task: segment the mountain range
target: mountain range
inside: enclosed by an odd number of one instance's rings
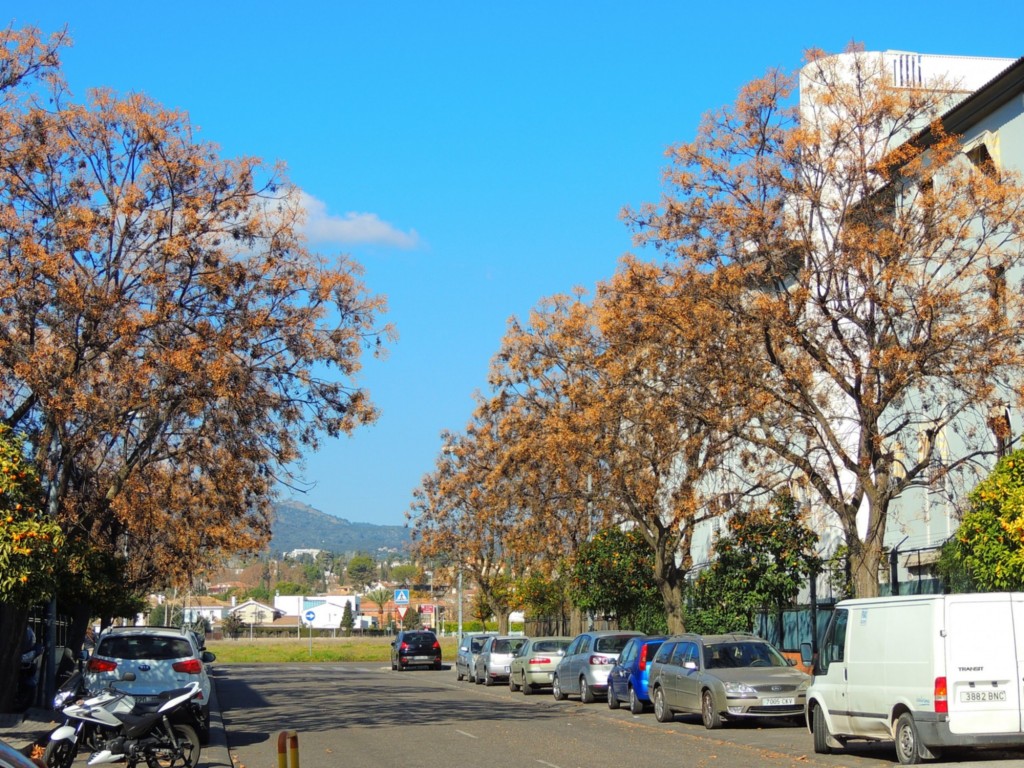
[[[379,525],[368,523],[357,523],[325,513],[313,507],[293,500],[275,503],[271,539],[269,547],[272,554],[281,554],[297,549],[324,549],[336,554],[363,552],[371,554],[380,551],[405,551],[410,541],[410,532],[407,527],[398,525]]]

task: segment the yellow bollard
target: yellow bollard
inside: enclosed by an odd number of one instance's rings
[[[277,749],[278,755],[278,768],[299,768],[298,736],[296,731],[283,731],[279,733]]]

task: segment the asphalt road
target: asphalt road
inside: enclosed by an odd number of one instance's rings
[[[815,755],[806,729],[784,722],[734,723],[714,732],[704,729],[698,717],[679,717],[673,723],[659,724],[651,712],[635,717],[626,709],[611,711],[603,701],[587,706],[574,699],[557,703],[548,692],[530,696],[510,692],[507,686],[491,687],[456,681],[454,669],[393,672],[388,665],[343,663],[335,664],[216,665],[217,693],[235,768],[294,767],[287,754],[277,763],[279,733],[295,731],[301,768],[379,768],[386,766],[435,768],[439,766],[581,768],[675,766],[690,768],[747,768],[751,766],[822,768],[876,768],[895,764],[892,744],[856,744],[833,755]],[[1021,754],[971,753],[953,756],[945,764],[991,768],[1024,765]]]

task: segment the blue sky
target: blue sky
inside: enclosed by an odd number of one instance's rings
[[[226,156],[251,155],[287,163],[290,177],[310,198],[318,251],[348,253],[365,267],[369,289],[387,296],[400,337],[384,362],[369,361],[360,379],[382,410],[380,421],[307,457],[306,476],[316,487],[296,498],[325,512],[359,522],[402,524],[419,480],[432,468],[443,430],[464,427],[510,317],[524,317],[541,298],[606,279],[632,245],[619,211],[658,198],[666,146],[692,138],[702,113],[732,101],[742,85],[773,67],[796,69],[807,47],[839,52],[852,40],[870,49],[1016,58],[1024,54],[1024,4],[1003,2],[975,9],[958,2],[803,1],[781,3],[593,2],[385,2],[143,1],[7,0],[0,5],[12,26],[34,25],[49,33],[67,24],[75,45],[63,55],[65,74],[77,97],[95,85],[145,93],[167,106],[182,108]]]

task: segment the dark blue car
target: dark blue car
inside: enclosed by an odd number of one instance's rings
[[[633,714],[640,714],[651,704],[648,693],[649,665],[666,636],[639,636],[630,639],[620,654],[617,663],[609,674],[607,700],[610,709],[617,709],[620,705],[628,702],[630,710]]]

